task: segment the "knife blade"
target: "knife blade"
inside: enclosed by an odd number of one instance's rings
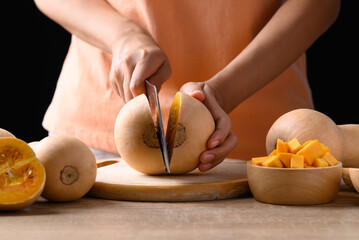
[[[151,111],[152,117],[154,122],[157,135],[162,155],[163,160],[165,167],[166,172],[170,174],[170,165],[168,153],[167,146],[165,138],[164,130],[163,126],[162,117],[158,93],[156,86],[148,82],[148,80],[145,80],[146,95],[148,100]]]

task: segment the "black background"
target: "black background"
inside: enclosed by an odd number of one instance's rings
[[[18,137],[28,142],[38,140],[46,136],[47,132],[43,129],[41,124],[43,116],[50,102],[55,89],[58,76],[70,42],[70,35],[61,27],[50,20],[39,11],[32,1],[11,1],[12,7],[4,7],[2,21],[4,28],[2,32],[2,56],[3,60],[1,64],[2,74],[0,89],[0,127],[8,130]],[[310,48],[307,53],[308,78],[311,85],[315,108],[332,118],[337,124],[354,123],[359,123],[358,68],[359,48],[357,10],[355,1],[343,0],[339,17],[329,30],[320,37]]]

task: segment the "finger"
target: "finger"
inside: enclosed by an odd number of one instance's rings
[[[207,147],[211,149],[216,147],[223,143],[227,137],[231,130],[231,121],[228,115],[224,115],[222,116],[216,120],[215,119],[216,124],[216,128],[215,130],[210,137],[207,144]]]
[[[131,77],[129,89],[133,97],[134,97],[146,92],[145,84],[145,80],[149,77],[151,76],[151,74],[143,63],[137,63],[133,71],[133,73]]]
[[[119,82],[122,82],[122,78],[120,81],[120,75],[119,77],[118,71],[114,70],[111,69],[110,74],[110,83],[112,87],[116,94],[118,94],[124,101],[123,89],[122,84],[119,84]]]
[[[203,172],[211,169],[215,167],[221,163],[226,158],[227,154],[233,150],[237,144],[237,139],[235,135],[234,134],[230,134],[228,139],[225,141],[229,143],[224,143],[223,146],[216,148],[217,151],[209,153],[213,156],[213,160],[209,162],[204,161],[202,160],[198,166],[198,169]],[[209,154],[205,152],[201,155],[201,157],[206,154]]]
[[[132,93],[130,89],[130,85],[132,73],[133,72],[128,69],[125,70],[125,75],[123,81],[123,86],[122,84],[123,89],[124,99],[126,103],[132,99],[133,97]]]
[[[221,163],[226,158],[220,158],[222,159],[218,159],[210,163],[202,163],[198,165],[198,169],[202,172],[208,171],[209,170],[215,167]]]
[[[110,83],[112,87],[116,94],[120,96],[122,98],[121,94],[119,90],[119,88],[117,84],[117,80],[112,77],[110,81]]]
[[[165,61],[160,67],[153,75],[148,78],[148,80],[151,84],[155,85],[158,91],[160,91],[162,84],[168,79],[169,79],[172,73],[172,71],[170,65],[168,61]]]
[[[207,163],[211,163],[217,160],[218,159],[224,158],[237,146],[238,142],[238,140],[235,134],[231,131],[230,132],[228,136],[224,142],[219,146],[215,148],[204,151],[200,156],[200,162],[205,164]]]
[[[190,82],[185,84],[181,87],[180,92],[181,92],[185,93],[197,99],[202,102],[203,102],[205,98],[205,94],[203,89],[204,87],[204,83],[200,82]]]
[[[214,132],[209,139],[207,145],[208,148],[213,148],[223,143],[227,136],[231,130],[231,121],[227,114],[224,111],[219,105],[213,94],[208,94],[203,102],[207,107],[211,113],[214,119],[216,124],[216,128]]]
[[[131,83],[130,87],[133,97],[139,95],[146,92],[145,85],[145,80],[148,79],[150,83],[154,84],[157,88],[159,90],[163,82],[169,78],[171,74],[171,69],[167,57],[158,54],[158,52],[155,52],[150,55],[145,51],[141,51],[139,55],[139,59],[136,65],[132,75]]]

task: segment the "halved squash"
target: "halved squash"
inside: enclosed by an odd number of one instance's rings
[[[34,203],[41,194],[44,188],[46,176],[45,170],[40,161],[36,158],[35,154],[31,148],[27,143],[19,139],[10,137],[5,139],[5,137],[0,139],[0,210],[18,210]]]
[[[196,99],[186,94],[178,92],[174,98],[170,110],[167,127],[166,137],[167,147],[170,159],[170,168],[171,174],[183,174],[193,170],[199,165],[199,156],[207,147],[207,141],[215,129],[215,123],[211,114],[205,105]],[[138,171],[146,174],[155,175],[166,174],[154,123],[152,119],[149,105],[146,96],[142,94],[129,101],[121,110],[116,120],[115,129],[115,142],[119,153],[129,166]]]

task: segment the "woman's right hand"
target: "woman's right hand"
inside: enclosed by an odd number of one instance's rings
[[[106,0],[54,0],[50,1],[44,0],[35,0],[36,5],[41,11],[59,24],[72,34],[92,45],[108,53],[112,54],[112,62],[110,72],[110,82],[115,91],[126,102],[138,95],[145,92],[145,79],[147,79],[159,89],[162,83],[170,77],[171,73],[171,68],[168,59],[166,55],[146,30],[136,23],[128,19],[117,11]]]
[[[159,91],[161,85],[171,76],[171,68],[167,56],[148,33],[134,23],[132,23],[133,27],[120,37],[113,47],[112,52],[112,63],[110,73],[110,82],[116,93],[126,102],[139,95],[145,92],[145,80],[146,80],[155,85]]]

